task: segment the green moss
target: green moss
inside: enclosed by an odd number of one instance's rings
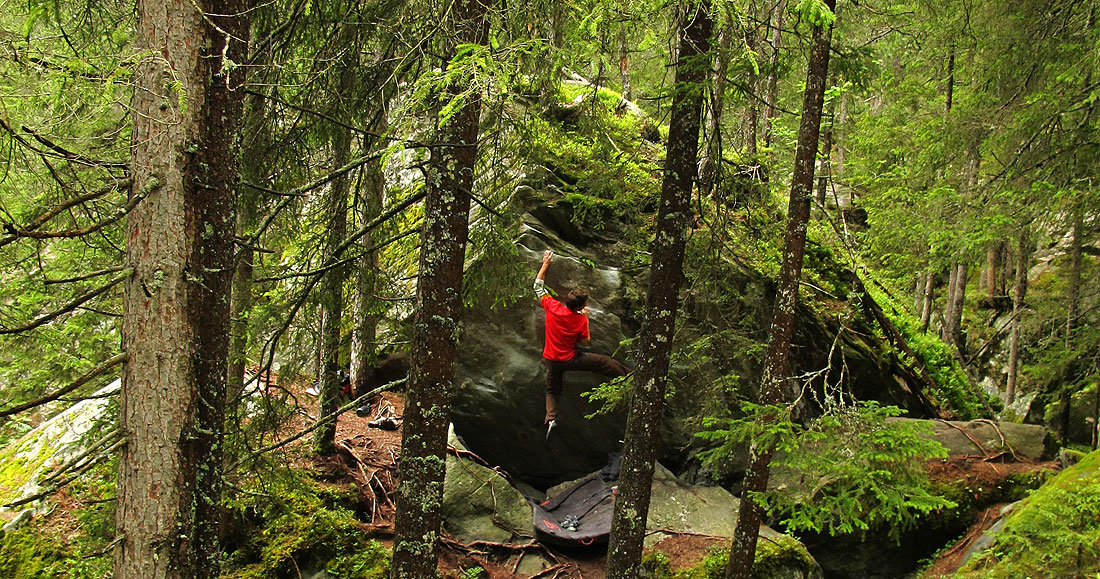
[[[1100,569],[1100,452],[1092,452],[1076,465],[1062,472],[1022,501],[1006,520],[1003,530],[998,534],[992,547],[971,561],[958,575],[965,577],[1073,577]]]
[[[801,543],[791,537],[783,535],[773,539],[760,537],[757,544],[752,576],[759,579],[788,575],[792,569],[808,571],[817,567],[817,564]],[[674,571],[667,556],[659,551],[653,550],[646,553],[642,560],[643,576],[655,579],[725,579],[729,554],[729,545],[716,545],[695,565],[690,568]]]
[[[226,571],[227,578],[254,579],[295,576],[296,570],[305,567],[321,569],[336,577],[360,579],[373,579],[387,577],[391,554],[383,545],[369,537],[370,530],[357,519],[353,509],[357,493],[356,487],[320,484],[297,471],[281,471],[265,480],[252,480],[247,486],[251,493],[231,504],[236,517],[234,533],[246,539],[230,555]]]

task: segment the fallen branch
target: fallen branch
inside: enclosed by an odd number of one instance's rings
[[[991,420],[987,419],[981,419],[974,421],[977,422],[986,423],[990,425],[1000,437],[1002,448],[1006,448],[1011,454],[1015,462],[1020,462],[1019,458],[1012,447],[1008,444],[1005,436],[997,424]]]
[[[976,440],[962,428],[947,421],[942,419],[936,419],[936,421],[941,423],[960,432],[982,452],[983,459],[989,457],[990,453]]]

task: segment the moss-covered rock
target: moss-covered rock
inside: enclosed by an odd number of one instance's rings
[[[960,577],[1076,577],[1094,573],[1100,566],[1100,450],[1089,454],[1080,462],[1057,475],[1017,505],[1005,520],[1004,526],[989,549],[976,557],[959,572]]]

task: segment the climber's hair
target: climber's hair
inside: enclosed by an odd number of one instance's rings
[[[566,307],[575,312],[578,312],[585,307],[589,298],[588,294],[583,289],[577,288],[568,292],[564,300]]]

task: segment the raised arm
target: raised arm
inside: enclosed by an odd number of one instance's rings
[[[544,282],[546,273],[555,256],[551,250],[545,250],[543,257],[542,264],[536,276],[533,288],[538,298],[548,295]]]

